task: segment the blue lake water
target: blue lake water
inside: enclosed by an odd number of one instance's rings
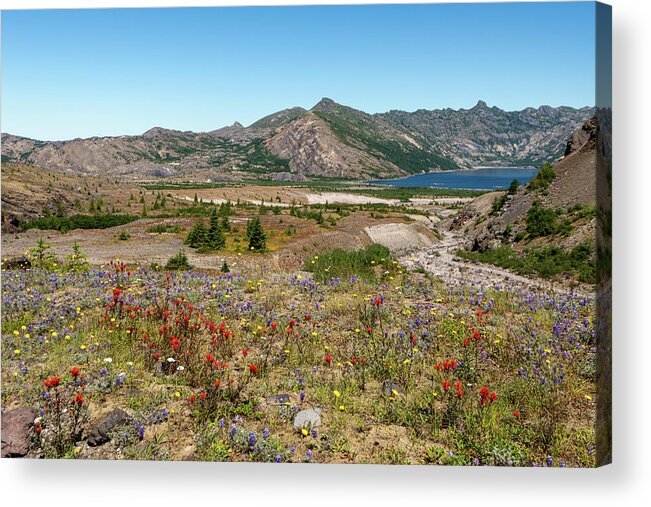
[[[504,189],[508,188],[513,179],[517,179],[520,184],[526,184],[539,170],[535,168],[484,168],[480,169],[457,171],[446,171],[414,175],[403,179],[387,180],[376,180],[369,182],[375,184],[382,185],[408,187],[427,187],[457,189],[490,190]]]

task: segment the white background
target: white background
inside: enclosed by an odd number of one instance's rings
[[[650,424],[651,387],[647,378],[651,359],[649,261],[649,198],[651,166],[648,161],[650,140],[649,90],[650,32],[649,0],[610,0],[613,6],[614,176],[614,464],[598,470],[419,467],[195,463],[113,462],[0,460],[0,497],[5,505],[86,505],[173,505],[177,503],[264,505],[385,505],[458,505],[543,506],[651,505]],[[317,4],[314,0],[275,2],[253,1],[113,0],[0,0],[0,8],[89,7],[273,4]],[[383,3],[359,0],[354,3]],[[352,3],[344,1],[331,1],[322,3]]]

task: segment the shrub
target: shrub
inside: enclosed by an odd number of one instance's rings
[[[76,241],[73,245],[73,252],[65,257],[65,269],[70,272],[76,272],[76,273],[88,271],[89,267],[88,259],[85,253],[81,249],[81,248]]]
[[[45,243],[43,239],[39,238],[35,247],[32,247],[28,252],[27,256],[31,266],[40,269],[49,270],[53,271],[57,265],[57,258],[50,252],[51,246]]]
[[[512,270],[520,274],[527,275],[536,274],[544,278],[548,278],[565,273],[570,275],[582,282],[591,284],[595,282],[596,270],[593,253],[594,247],[586,243],[577,246],[568,252],[557,247],[553,247],[535,250],[531,249],[521,254],[508,247],[501,247],[480,253],[463,251],[456,252],[460,257],[492,264]]]
[[[526,217],[527,231],[532,239],[533,238],[555,234],[558,230],[558,224],[556,218],[556,214],[554,210],[544,208],[539,200],[536,200],[528,211]]]
[[[73,215],[68,217],[52,216],[40,218],[27,222],[21,224],[21,228],[25,230],[31,229],[52,230],[57,230],[62,232],[66,232],[73,229],[104,229],[126,224],[138,219],[138,217],[133,215],[119,214],[101,214],[99,215]]]
[[[175,256],[169,259],[165,267],[165,269],[173,271],[185,271],[193,269],[193,266],[189,262],[185,252],[179,251]]]
[[[546,190],[551,182],[556,176],[555,172],[552,165],[549,163],[545,163],[536,175],[529,183],[529,190]]]
[[[313,272],[315,278],[323,281],[328,280],[334,277],[339,278],[355,276],[362,278],[371,279],[375,277],[374,267],[381,267],[384,272],[391,267],[390,260],[390,250],[383,246],[378,244],[372,244],[364,249],[357,251],[347,251],[342,249],[338,249],[318,255],[308,261],[305,266],[305,270]]]

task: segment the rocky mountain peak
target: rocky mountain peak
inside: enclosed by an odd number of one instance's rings
[[[339,105],[335,101],[329,98],[324,97],[316,104],[311,109],[311,111],[329,112],[336,108]]]
[[[104,137],[57,142],[39,141],[2,134],[2,162],[14,161],[43,167],[47,169],[95,173],[127,174],[134,177],[156,176],[167,177],[169,171],[191,178],[284,172],[308,175],[355,178],[390,178],[436,170],[508,165],[537,166],[560,158],[566,149],[568,137],[594,113],[590,108],[546,107],[509,112],[488,105],[480,99],[472,109],[419,110],[412,112],[395,110],[371,115],[324,97],[310,111],[297,107],[277,111],[244,128],[239,122],[213,131],[196,133],[155,127],[139,136]],[[579,133],[571,146],[581,148],[590,132]]]

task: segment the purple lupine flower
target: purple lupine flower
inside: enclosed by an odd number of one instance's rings
[[[136,427],[137,433],[139,440],[143,440],[145,431],[145,427],[141,422],[137,421],[136,421],[135,425]]]
[[[306,452],[306,460],[309,461],[312,459],[313,455],[312,451],[308,449]]]
[[[254,432],[250,432],[249,434],[248,441],[248,445],[252,447],[253,446],[255,445],[256,441],[255,434]]]
[[[275,459],[273,460],[277,463],[282,463],[282,459],[281,455],[276,455]]]
[[[315,440],[318,436],[318,433],[316,429],[312,429],[311,431],[311,435]]]
[[[301,391],[300,394],[300,400],[301,402],[304,401],[305,395],[304,391]]]
[[[268,438],[270,436],[270,432],[268,428],[264,428],[263,433],[263,438]]]

